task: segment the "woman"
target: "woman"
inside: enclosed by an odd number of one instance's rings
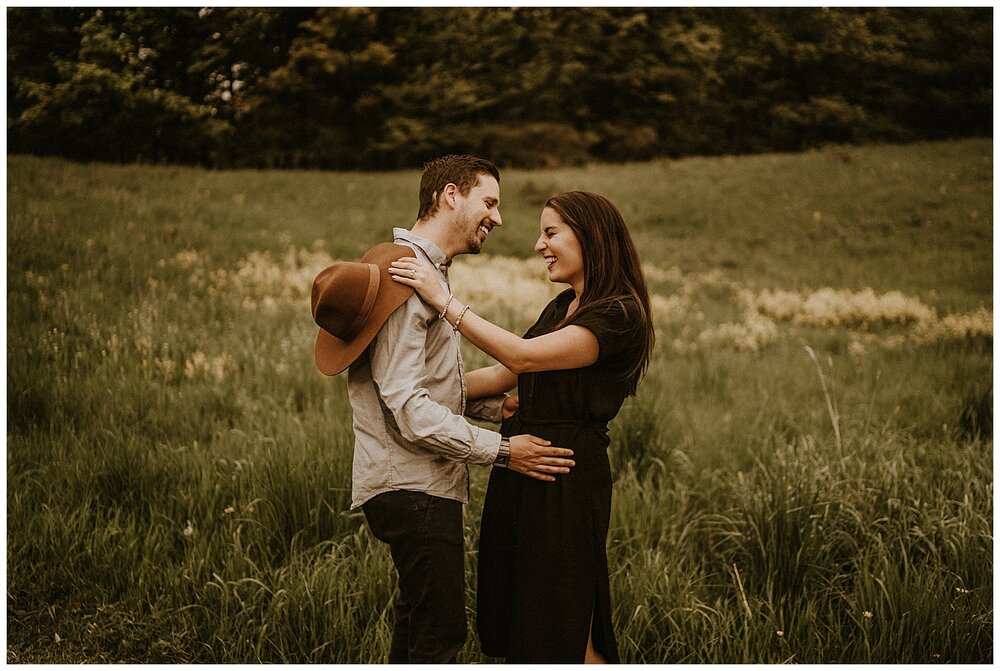
[[[497,395],[518,386],[520,407],[500,426],[502,436],[530,433],[574,451],[575,468],[551,482],[536,481],[503,468],[493,468],[484,504],[479,549],[477,625],[484,653],[514,662],[620,662],[612,626],[609,581],[605,546],[610,518],[611,490],[607,424],[618,412],[626,396],[633,395],[648,363],[654,338],[646,284],[632,240],[617,208],[601,195],[571,191],[551,198],[543,210],[535,249],[547,262],[550,281],[571,285],[551,302],[522,339],[479,317],[446,290],[417,259],[400,259],[390,270],[394,279],[415,288],[457,331],[501,364],[471,372],[467,377],[470,399]]]

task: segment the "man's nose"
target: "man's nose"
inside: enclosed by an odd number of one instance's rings
[[[499,210],[496,210],[491,217],[491,220],[495,226],[502,226],[502,218]]]

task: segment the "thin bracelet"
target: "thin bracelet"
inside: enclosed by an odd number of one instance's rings
[[[453,328],[454,331],[457,332],[459,331],[461,322],[464,315],[469,309],[469,307],[467,304],[462,310]]]
[[[446,302],[442,311],[438,316],[439,319],[444,319],[446,315],[449,308],[451,302],[454,297],[453,293],[449,295],[449,296]]]

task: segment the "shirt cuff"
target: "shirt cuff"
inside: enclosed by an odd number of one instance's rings
[[[506,393],[498,396],[484,398],[469,402],[464,413],[466,417],[499,424],[502,420],[502,406],[507,397]]]
[[[499,452],[501,434],[491,430],[475,427],[479,429],[472,447],[469,462],[482,465],[490,465],[495,461]]]

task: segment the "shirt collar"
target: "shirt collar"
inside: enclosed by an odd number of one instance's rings
[[[394,241],[404,241],[412,243],[421,249],[432,263],[441,270],[444,271],[451,265],[451,261],[447,259],[444,253],[437,245],[430,241],[414,234],[409,230],[402,228],[393,228]]]

